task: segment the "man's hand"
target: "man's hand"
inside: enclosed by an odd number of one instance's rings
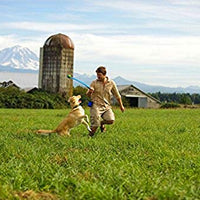
[[[117,100],[120,106],[121,111],[124,112],[125,109],[122,102],[121,97],[119,98],[117,98]]]
[[[89,91],[86,92],[86,95],[90,97],[91,95],[94,91],[94,90],[95,89],[91,88],[87,90]]]
[[[120,108],[123,113],[125,110],[125,109],[123,105],[121,105]]]
[[[94,90],[93,88],[90,88],[89,91],[91,94],[95,91]]]

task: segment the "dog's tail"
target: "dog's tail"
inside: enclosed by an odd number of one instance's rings
[[[49,134],[54,133],[57,131],[55,130],[45,130],[41,129],[39,130],[35,133],[45,135]]]

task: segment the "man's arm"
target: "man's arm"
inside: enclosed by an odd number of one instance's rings
[[[90,89],[87,90],[86,95],[90,97],[91,97],[91,95],[94,91],[94,81],[93,81],[90,86]]]
[[[121,111],[124,112],[125,109],[123,105],[121,97],[120,97],[118,98],[117,99],[117,100],[120,106]]]
[[[124,108],[122,100],[116,85],[114,81],[113,80],[113,85],[112,92],[113,94],[116,98],[120,106],[121,111],[124,112],[125,108]]]

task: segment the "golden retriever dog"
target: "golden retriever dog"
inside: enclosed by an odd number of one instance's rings
[[[68,101],[70,104],[71,108],[72,108],[70,112],[62,122],[58,125],[56,129],[52,130],[38,130],[37,133],[40,134],[44,134],[57,133],[62,136],[70,136],[70,129],[71,129],[80,124],[84,124],[87,128],[88,131],[92,131],[91,130],[88,123],[89,123],[88,116],[86,115],[84,110],[80,104],[81,100],[80,102],[81,95],[77,95],[79,96],[73,96],[68,99]]]

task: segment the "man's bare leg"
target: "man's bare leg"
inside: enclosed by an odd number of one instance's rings
[[[106,132],[105,124],[106,124],[110,125],[114,123],[114,120],[110,120],[108,121],[104,120],[102,121],[101,122],[101,127],[100,125],[101,132]]]

